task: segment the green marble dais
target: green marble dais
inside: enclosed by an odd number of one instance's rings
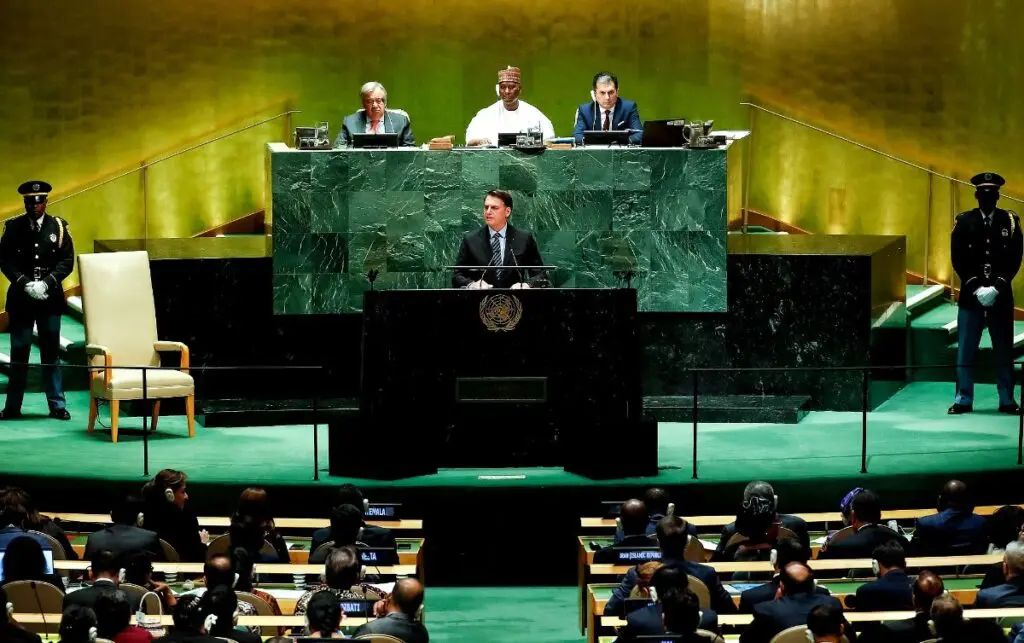
[[[376,288],[447,288],[462,235],[481,226],[482,202],[487,189],[507,189],[514,197],[513,223],[534,232],[546,263],[559,266],[550,276],[556,287],[602,287],[622,285],[622,272],[632,270],[642,312],[720,312],[726,310],[726,150],[645,149],[549,150],[535,156],[509,150],[424,151],[418,150],[299,152],[273,144],[269,152],[275,312],[281,314],[359,313],[368,284],[364,274],[373,268],[379,272]]]

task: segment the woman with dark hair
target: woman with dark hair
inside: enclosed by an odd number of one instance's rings
[[[3,573],[3,580],[0,587],[14,581],[26,580],[30,581],[45,582],[53,585],[63,593],[65,589],[64,583],[58,575],[48,571],[47,564],[42,547],[34,538],[27,535],[15,538],[8,545],[4,553],[2,565]]]
[[[189,497],[187,491],[187,475],[183,472],[171,469],[164,469],[143,487],[144,511],[144,522],[146,529],[156,532],[160,538],[172,545],[183,561],[205,561],[206,545],[209,539],[208,532],[199,529],[198,519],[187,505]]]
[[[251,487],[244,490],[240,496],[235,516],[247,516],[258,525],[261,539],[271,544],[276,549],[278,562],[287,565],[290,561],[287,545],[283,537],[277,533],[275,524],[269,504],[267,492],[261,488]]]
[[[126,556],[123,562],[124,566],[124,581],[141,587],[155,594],[159,597],[164,610],[169,611],[176,605],[176,598],[171,589],[166,583],[154,581],[152,577],[153,567],[150,555],[146,552],[134,552]]]
[[[308,628],[307,638],[346,638],[339,632],[343,614],[338,598],[333,592],[321,591],[313,595],[309,600],[306,613]]]
[[[214,638],[203,631],[203,621],[200,603],[200,597],[196,595],[183,595],[176,604],[172,615],[173,626],[167,635],[156,640],[161,643],[225,643],[220,639]]]
[[[89,643],[98,635],[96,615],[92,609],[78,605],[70,605],[63,611],[59,628],[60,643]]]
[[[78,560],[78,556],[62,528],[54,521],[48,517],[40,514],[31,496],[23,489],[11,486],[0,489],[0,513],[4,512],[9,509],[19,510],[25,517],[22,528],[28,531],[36,531],[51,536],[59,542],[68,560]]]
[[[0,641],[15,643],[41,643],[41,639],[38,635],[25,630],[11,618],[11,615],[8,609],[3,609],[0,613]],[[8,598],[6,592],[0,586],[0,605],[4,606],[8,605]]]
[[[236,594],[231,588],[221,585],[208,590],[200,599],[199,604],[205,633],[215,637],[229,639],[238,643],[262,643],[262,636],[251,632],[236,629],[235,624],[238,603]]]
[[[130,599],[124,592],[119,590],[111,593],[104,593],[97,596],[93,610],[96,614],[98,635],[102,638],[118,643],[148,643],[152,640],[152,636],[145,628],[130,624],[132,613]]]

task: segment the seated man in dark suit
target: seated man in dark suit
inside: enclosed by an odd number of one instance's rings
[[[876,547],[895,539],[905,550],[909,545],[906,538],[881,523],[881,509],[879,497],[869,489],[861,489],[850,502],[849,521],[855,532],[835,542],[826,542],[819,551],[818,559],[843,559],[870,558]]]
[[[163,560],[163,551],[156,533],[142,528],[144,506],[140,496],[130,495],[117,505],[110,513],[113,524],[88,536],[83,558],[92,560],[97,553],[103,550],[109,550],[119,560],[123,560],[127,554],[146,553],[154,560]]]
[[[1003,554],[1008,543],[1019,539],[1024,533],[1024,509],[1015,505],[1009,505],[998,508],[986,521],[986,527],[988,543],[987,555]],[[983,589],[1003,584],[1007,581],[1004,576],[1002,562],[989,566],[978,589]]]
[[[805,548],[810,549],[810,542],[806,523],[801,517],[784,514],[777,514],[778,520],[782,526],[792,531]],[[765,481],[752,481],[743,490],[743,502],[747,504],[752,496],[758,496],[770,500],[777,511],[778,505],[778,498],[771,484]],[[736,532],[736,523],[732,522],[727,524],[723,527],[717,548],[711,560],[722,560],[729,541]]]
[[[657,599],[654,603],[633,611],[626,616],[626,626],[619,632],[618,643],[624,643],[635,640],[639,636],[659,635],[668,633],[665,618],[663,597],[682,592],[692,593],[688,588],[689,579],[684,566],[677,564],[663,566],[655,572],[652,581]],[[714,632],[719,630],[717,614],[711,609],[698,612],[695,627]]]
[[[792,562],[799,562],[807,564],[810,557],[810,551],[797,541],[791,538],[786,538],[778,541],[774,554],[772,562],[776,572],[771,581],[744,591],[740,594],[739,613],[751,613],[755,605],[775,599],[780,585],[780,579],[779,571]],[[815,586],[815,592],[826,596],[831,595],[826,588]]]
[[[360,518],[362,530],[359,541],[370,547],[379,548],[396,548],[395,538],[390,529],[367,524],[364,518]],[[353,484],[345,484],[340,486],[336,494],[332,510],[345,505],[353,505],[365,513],[367,503],[360,489]],[[313,535],[310,547],[310,554],[314,553],[323,543],[333,540],[330,527],[316,530]]]
[[[974,608],[993,608],[1020,607],[1024,606],[1024,542],[1015,541],[1008,544],[1004,553],[1003,570],[1006,582],[1003,584],[981,590],[977,593]]]
[[[584,144],[584,131],[602,130],[607,131],[630,130],[629,143],[638,145],[642,142],[643,128],[636,103],[620,97],[618,91],[618,81],[616,76],[608,72],[599,72],[593,78],[591,95],[592,101],[579,105],[576,112],[574,131],[576,145]]]
[[[987,535],[985,518],[974,513],[974,507],[965,484],[958,480],[951,480],[944,485],[938,499],[937,507],[938,513],[918,519],[911,544],[911,551],[914,556],[965,555],[984,554],[987,550]]]
[[[948,594],[937,597],[933,602],[930,611],[930,618],[935,634],[940,642],[947,643],[1006,643],[1007,639],[1003,632],[1002,627],[992,620],[981,618],[964,619],[962,607],[954,596]]]
[[[547,285],[545,271],[538,269],[520,269],[519,266],[541,266],[543,262],[535,239],[530,232],[516,228],[508,222],[513,210],[513,200],[511,194],[502,190],[490,190],[484,198],[483,217],[485,225],[475,231],[466,233],[463,237],[456,262],[460,266],[486,266],[486,269],[455,269],[453,276],[452,287],[474,289],[543,287]]]
[[[813,638],[813,643],[840,643],[846,632],[846,625],[844,616],[842,612],[830,605],[819,605],[811,610],[807,622],[807,629],[809,633],[809,638]]]
[[[913,608],[911,581],[905,572],[906,560],[903,548],[895,541],[890,541],[875,548],[872,554],[874,570],[878,578],[859,587],[856,592],[854,605],[858,611],[892,611],[909,610]]]
[[[945,592],[944,584],[941,578],[931,571],[922,571],[915,579],[912,590],[914,617],[910,619],[882,622],[879,627],[865,630],[862,636],[862,643],[918,643],[935,637],[929,626],[931,603]]]
[[[714,569],[709,566],[685,560],[684,555],[689,536],[686,522],[678,516],[667,516],[658,523],[656,534],[663,564],[667,566],[679,565],[690,576],[697,578],[708,588],[711,599],[711,608],[718,613],[735,613],[736,607],[727,591],[722,585]],[[624,602],[629,596],[638,579],[637,568],[633,567],[625,576],[618,587],[613,592],[613,596],[605,606],[604,615],[622,615],[624,608]]]
[[[842,613],[842,606],[836,598],[829,596],[823,596],[815,592],[815,582],[813,573],[807,565],[794,561],[783,568],[780,575],[780,594],[778,599],[756,605],[753,610],[754,617],[752,623],[740,636],[740,643],[768,643],[776,634],[790,627],[806,624],[811,610],[821,605],[828,605]],[[846,623],[844,628],[851,642],[855,637],[854,630]]]
[[[648,509],[643,501],[636,499],[630,499],[623,503],[620,510],[619,520],[621,524],[622,538],[612,546],[603,548],[595,552],[593,561],[597,564],[609,564],[618,561],[616,549],[656,548],[658,543],[647,535],[647,529],[649,518]]]
[[[648,522],[645,533],[650,537],[655,537],[657,523],[666,516],[674,514],[675,506],[669,494],[665,489],[658,487],[651,487],[644,492],[642,500],[648,511]],[[621,528],[617,528],[615,538],[616,545],[625,537]],[[698,536],[696,526],[688,522],[688,533],[692,536]]]
[[[83,607],[94,608],[98,597],[105,594],[113,594],[118,590],[120,566],[119,561],[111,550],[102,550],[94,553],[90,560],[90,569],[89,573],[92,585],[65,594],[62,609],[66,609],[73,604]],[[137,610],[138,602],[132,608]]]
[[[415,141],[409,116],[404,110],[387,109],[387,91],[379,82],[371,81],[363,84],[359,91],[363,108],[343,119],[342,128],[333,144],[335,148],[352,145],[353,134],[377,134],[394,133],[399,134],[397,143],[401,146],[414,146]]]
[[[389,635],[397,638],[406,643],[428,643],[429,635],[424,625],[416,619],[417,613],[424,600],[424,589],[421,583],[413,578],[405,578],[396,582],[393,592],[385,603],[385,616],[370,621],[358,628],[354,634],[355,639],[368,635]]]

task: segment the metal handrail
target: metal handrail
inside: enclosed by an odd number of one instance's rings
[[[189,152],[240,133],[286,116],[301,113],[301,110],[289,110],[273,116],[263,119],[240,128],[214,137],[150,161],[142,163],[137,167],[123,172],[51,201],[53,205],[84,193],[88,192],[135,173],[143,171],[151,167]]]
[[[775,111],[751,102],[741,102],[740,105],[750,107],[817,132],[876,154],[946,180],[969,187],[974,188],[971,183],[939,172],[886,152],[828,130]],[[1002,194],[1001,197],[1020,203],[1024,203],[1024,199]]]

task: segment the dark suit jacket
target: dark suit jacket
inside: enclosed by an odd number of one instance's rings
[[[117,591],[117,585],[112,582],[104,580],[100,580],[85,588],[69,592],[65,595],[62,607],[62,611],[67,609],[71,604],[94,609],[97,598],[102,595],[110,595]],[[133,601],[132,612],[137,611],[141,598],[139,596],[139,600]]]
[[[648,548],[658,548],[657,541],[645,535],[634,535],[625,538],[618,543],[612,546],[603,548],[595,552],[593,560],[595,564],[609,564],[617,561],[616,550],[625,549]]]
[[[779,520],[782,526],[794,532],[803,546],[810,552],[810,544],[809,535],[806,522],[801,517],[785,514],[779,514]],[[717,548],[712,557],[713,561],[725,560],[724,555],[727,543],[736,532],[735,522],[726,524],[723,528]]]
[[[630,135],[629,142],[635,144],[641,144],[643,126],[639,114],[638,108],[635,102],[620,97],[612,111],[611,130],[636,130]],[[577,144],[582,144],[585,131],[603,129],[603,115],[596,101],[589,101],[578,106],[574,128],[574,137]],[[595,114],[598,118],[595,123]]]
[[[429,643],[429,635],[425,627],[420,623],[401,613],[390,613],[384,617],[370,621],[358,628],[354,634],[354,638],[369,634],[382,634],[389,635],[399,638],[405,643]]]
[[[655,536],[657,524],[665,515],[655,514],[650,517],[645,533],[649,536]],[[687,534],[696,538],[698,534],[696,525],[688,522],[687,525]],[[617,529],[615,536],[615,543],[618,544],[624,539],[624,535],[620,529]]]
[[[165,540],[174,547],[183,562],[196,562],[205,561],[206,555],[206,546],[200,540],[198,518],[190,509],[180,510],[175,507],[161,507],[156,509],[148,507],[144,514],[146,526],[157,534],[159,538]]]
[[[774,635],[790,627],[806,624],[808,616],[812,609],[820,605],[830,605],[841,610],[841,604],[836,598],[815,593],[807,593],[787,596],[757,605],[753,608],[753,621],[740,637],[740,643],[768,643]],[[855,636],[852,627],[846,624],[847,637],[853,642]]]
[[[11,281],[6,300],[7,311],[13,313],[33,311],[51,314],[64,312],[65,298],[61,283],[73,271],[75,258],[73,243],[65,221],[46,213],[39,232],[33,232],[31,219],[24,215],[5,221],[0,243],[0,272]],[[36,268],[48,288],[45,299],[37,300],[30,297],[24,290],[26,284],[34,280]]]
[[[880,627],[865,631],[862,637],[862,643],[916,643],[935,638],[928,626],[929,616],[925,613],[919,613],[914,618],[882,623]]]
[[[818,559],[871,558],[873,550],[880,545],[895,539],[906,550],[910,546],[905,538],[884,525],[867,524],[858,531],[833,544],[829,544],[819,552]]]
[[[777,575],[771,581],[750,589],[744,591],[740,594],[739,613],[752,613],[754,605],[774,600],[780,582]],[[815,587],[816,593],[825,596],[830,596],[830,592],[824,587]]]
[[[855,596],[855,606],[858,611],[889,611],[914,610],[911,585],[912,579],[902,570],[894,569],[882,577],[860,586],[857,590]]]
[[[987,553],[986,519],[971,512],[949,509],[939,513],[918,519],[911,546],[911,554],[917,556],[961,555],[983,554]]]
[[[229,624],[222,628],[218,626],[209,634],[218,638],[225,638],[240,643],[264,643],[261,636],[252,632],[240,630],[233,628]]]
[[[0,641],[7,643],[41,643],[41,637],[37,634],[29,632],[17,626],[10,624],[0,626]]]
[[[992,308],[1005,310],[1013,307],[1013,293],[1011,283],[1020,268],[1023,256],[1021,223],[1018,215],[999,208],[994,210],[991,228],[985,227],[980,209],[976,208],[957,215],[951,237],[951,259],[954,269],[962,283],[957,305],[972,310],[984,309],[974,293],[981,286],[994,286],[999,294]],[[986,265],[990,266],[988,275],[985,270]]]
[[[364,524],[360,543],[361,542],[370,547],[377,548],[397,548],[397,544],[394,536],[390,529]],[[323,528],[315,531],[312,537],[310,548],[310,556],[324,543],[330,542],[330,528]],[[311,560],[311,565],[316,563]]]
[[[977,593],[974,608],[1024,607],[1024,577],[1015,577],[1003,584],[981,590]]]
[[[662,619],[662,604],[655,603],[636,610],[629,614],[626,619],[627,625],[620,631],[617,641],[623,643],[635,640],[638,636],[666,634]],[[700,622],[698,628],[718,633],[719,629],[717,614],[711,610],[702,610]]]
[[[400,146],[414,146],[415,142],[410,119],[404,111],[387,109],[385,112],[383,133],[400,133],[399,142]],[[367,120],[365,110],[361,109],[356,112],[344,118],[342,128],[334,143],[335,148],[349,145],[352,139],[352,133],[361,134],[366,133]]]
[[[661,561],[666,565],[680,564],[684,566],[688,575],[699,579],[707,586],[711,599],[711,608],[718,613],[732,614],[736,612],[736,607],[727,591],[722,585],[714,569],[709,566],[673,558],[668,558]],[[625,600],[637,583],[636,566],[629,570],[613,593],[612,597],[605,606],[604,614],[609,615],[623,614]]]
[[[530,232],[516,228],[508,222],[506,232],[507,236],[501,278],[499,279],[496,270],[454,270],[452,283],[454,288],[462,288],[483,277],[486,282],[497,288],[508,288],[514,284],[525,281],[532,287],[547,287],[547,278],[544,270],[519,270],[515,266],[535,266],[543,263],[536,241]],[[460,265],[485,266],[489,264],[492,254],[489,229],[485,224],[477,230],[464,235],[455,264]]]
[[[157,533],[134,526],[114,524],[99,531],[90,534],[87,540],[84,555],[85,560],[91,560],[96,553],[103,550],[110,550],[116,557],[121,558],[127,554],[146,552],[155,560],[163,560],[163,553]]]
[[[1002,567],[1002,563],[996,563],[986,568],[984,577],[979,585],[979,589],[985,589],[1006,583],[1006,579]]]

